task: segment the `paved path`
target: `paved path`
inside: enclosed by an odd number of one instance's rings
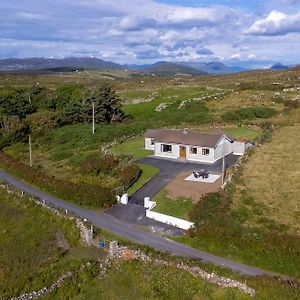
[[[44,201],[48,204],[61,209],[66,209],[79,217],[87,219],[95,226],[111,232],[136,243],[137,243],[149,246],[161,251],[168,252],[174,255],[198,259],[224,267],[231,269],[245,275],[257,276],[262,275],[273,276],[277,276],[275,273],[269,272],[253,267],[216,256],[210,254],[190,247],[185,245],[154,234],[143,230],[123,221],[117,219],[110,215],[104,213],[100,213],[89,210],[50,195],[43,192],[25,183],[20,181],[0,170],[0,178],[1,178],[13,186]],[[281,276],[282,279],[287,279],[289,278]]]

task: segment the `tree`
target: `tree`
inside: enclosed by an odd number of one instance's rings
[[[82,103],[81,102],[77,102],[69,101],[63,109],[63,122],[67,124],[82,123],[84,120],[84,107]]]
[[[67,103],[72,102],[81,102],[84,97],[84,89],[81,85],[77,84],[65,84],[61,86],[56,90],[56,103],[58,108],[63,108]]]
[[[96,103],[95,104],[95,123],[110,123],[113,121],[120,121],[124,118],[124,113],[122,110],[122,104],[120,99],[111,85],[107,84],[103,84],[103,85],[96,88],[95,90],[91,91],[90,95],[86,101],[85,110],[85,121],[90,122],[92,117],[92,102]]]
[[[10,116],[17,116],[21,119],[24,119],[27,115],[31,114],[36,111],[36,108],[29,101],[24,92],[20,91],[17,91],[13,93],[5,96],[1,96],[0,99],[0,113],[3,114]]]

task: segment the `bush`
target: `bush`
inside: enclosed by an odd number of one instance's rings
[[[224,121],[238,121],[240,122],[246,120],[252,120],[258,118],[269,118],[275,115],[277,112],[276,110],[272,108],[262,107],[246,107],[248,108],[243,108],[228,112],[222,115],[222,117]]]
[[[100,174],[105,174],[115,176],[118,178],[120,186],[118,189],[124,191],[134,184],[141,174],[141,170],[137,164],[132,163],[130,164],[126,161],[120,161],[120,157],[109,154],[107,155],[103,155],[96,158],[87,160],[82,163],[80,167],[80,172],[84,174],[88,174],[90,175],[97,176]]]
[[[80,168],[80,172],[84,174],[87,174],[97,176],[102,173],[103,174],[113,174],[116,172],[116,168],[118,167],[120,162],[117,156],[112,155],[108,154],[109,155],[104,155],[91,159],[85,161],[81,164]]]
[[[300,108],[300,99],[299,97],[291,100],[284,101],[286,102],[284,103],[287,108]]]
[[[137,164],[131,164],[124,167],[120,170],[118,175],[119,177],[120,183],[124,191],[126,190],[136,182],[139,178],[142,172],[140,168]]]
[[[44,110],[40,110],[30,115],[26,118],[27,123],[30,125],[32,133],[37,136],[44,134],[47,131],[51,129],[59,127],[61,124],[61,116],[59,112],[56,112]]]
[[[77,184],[66,180],[55,178],[53,176],[49,176],[41,172],[18,161],[2,152],[0,152],[0,165],[16,174],[18,176],[22,177],[26,176],[26,182],[32,183],[40,188],[52,193],[56,196],[86,207],[97,208],[105,208],[115,204],[115,192],[110,188],[84,183]]]

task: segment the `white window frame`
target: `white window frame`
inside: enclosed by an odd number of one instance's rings
[[[196,147],[190,147],[190,152],[189,150],[190,154],[194,155],[197,155],[198,153],[198,148]],[[195,153],[194,151],[195,149]]]
[[[202,155],[205,156],[209,156],[210,154],[210,148],[202,148]]]
[[[161,152],[164,153],[172,153],[172,145],[170,144],[161,144]],[[170,150],[166,151],[165,150],[164,148],[166,147],[170,147]]]

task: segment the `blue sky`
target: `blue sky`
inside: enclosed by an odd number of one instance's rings
[[[248,66],[252,68],[269,66],[276,61],[286,64],[299,64],[300,30],[300,0],[274,0],[258,1],[226,0],[222,1],[196,0],[165,0],[161,1],[147,0],[41,0],[0,0],[0,58],[19,57],[53,57],[60,58],[70,56],[92,56],[121,63],[149,63],[160,60],[177,61],[208,61],[217,60],[232,65]]]

